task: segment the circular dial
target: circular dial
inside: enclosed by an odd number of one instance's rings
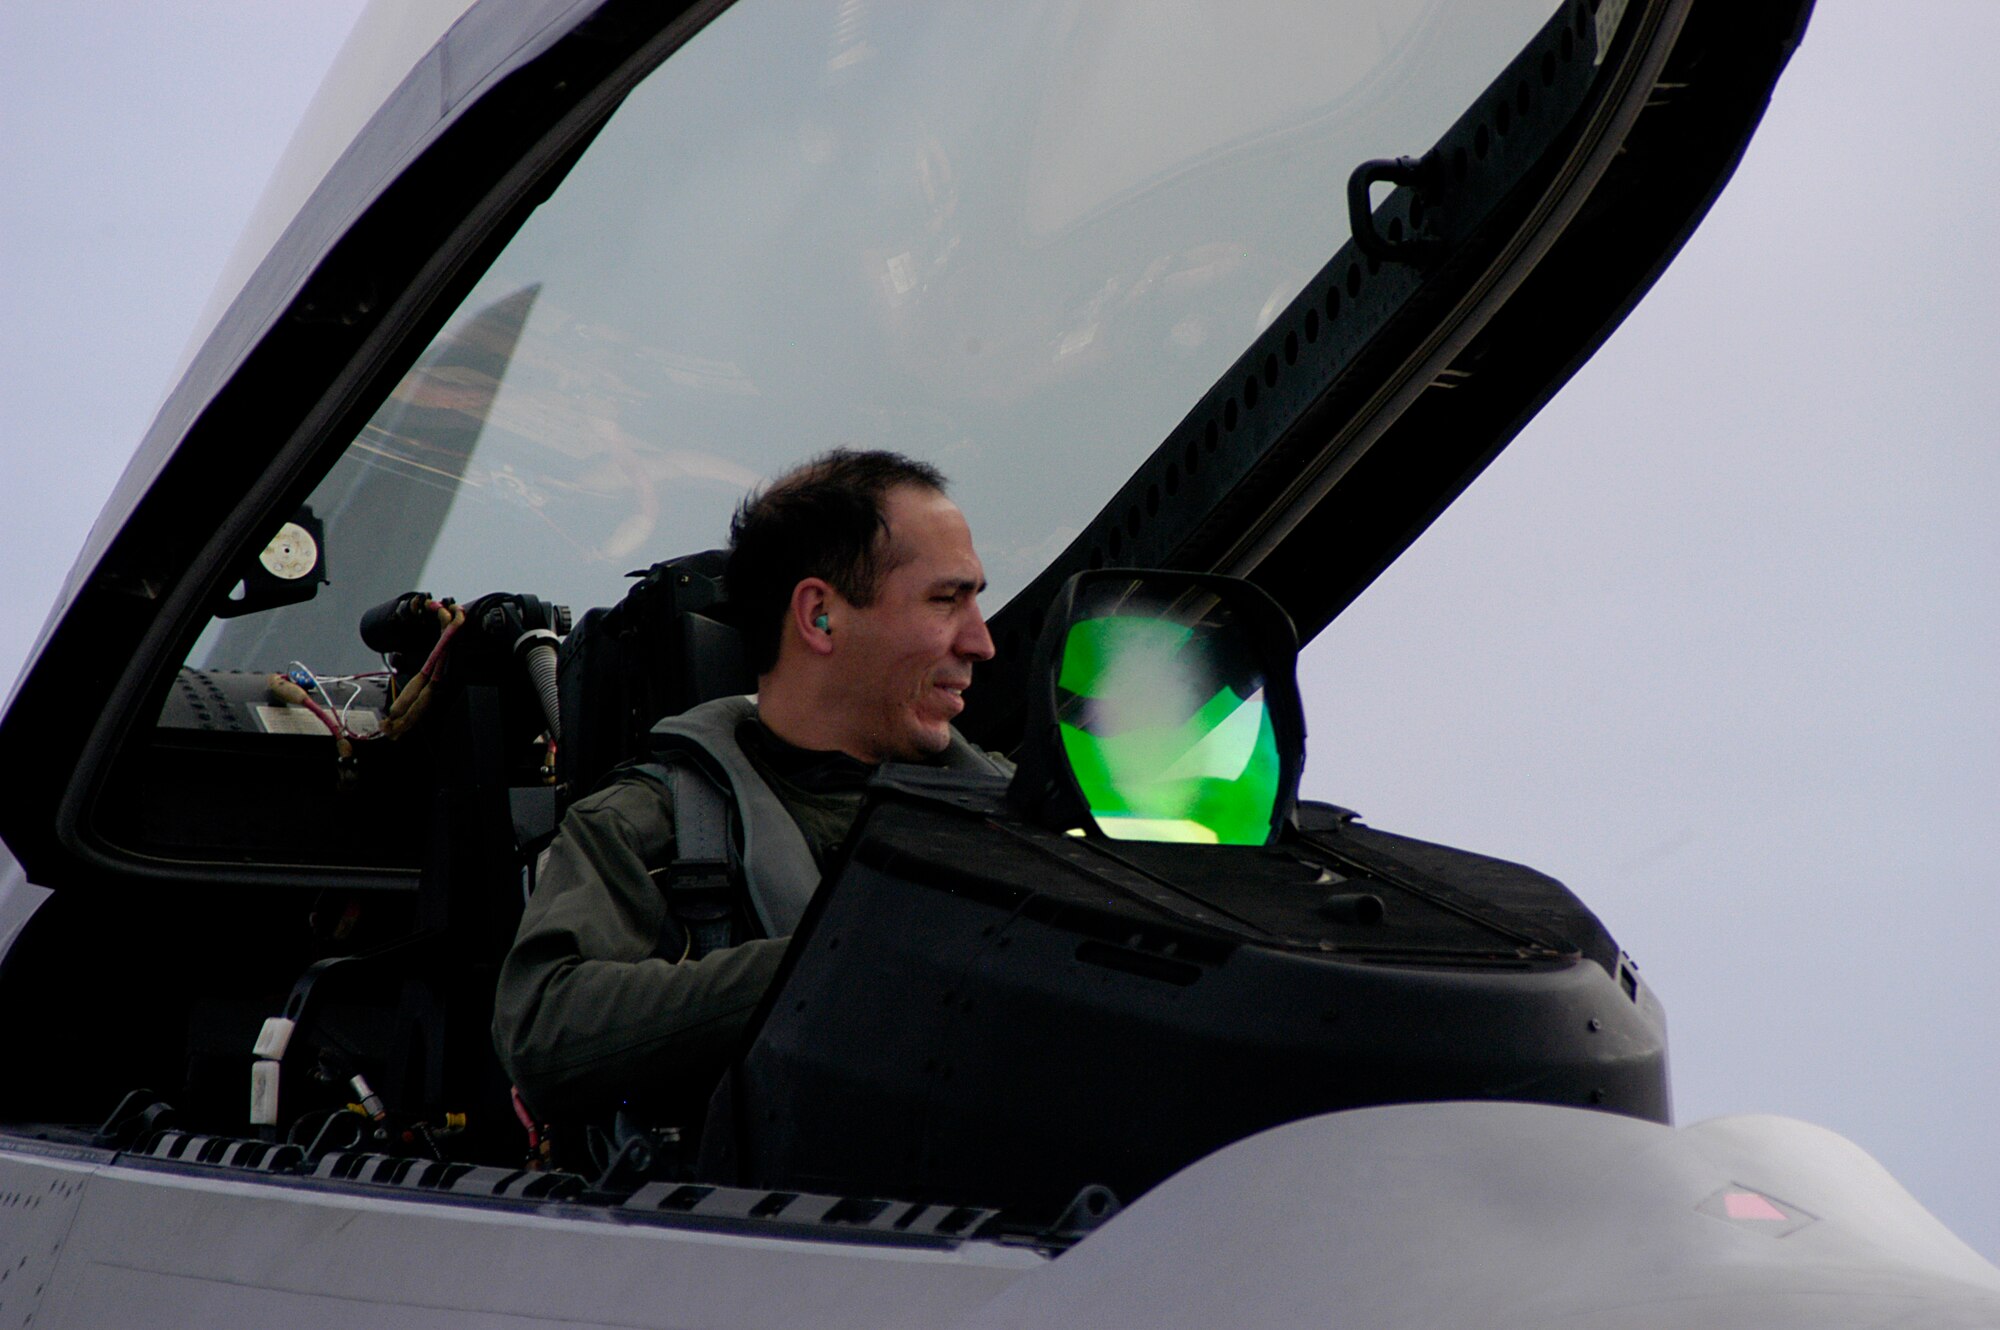
[[[318,546],[313,537],[297,523],[286,522],[259,555],[260,564],[273,576],[288,581],[303,578],[312,572],[318,562]]]

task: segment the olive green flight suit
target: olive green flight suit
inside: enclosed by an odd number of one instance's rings
[[[699,1105],[739,1047],[749,1018],[774,977],[788,938],[755,939],[690,960],[660,955],[663,935],[673,937],[663,877],[675,857],[673,809],[667,788],[655,775],[634,767],[570,808],[552,844],[498,980],[493,1030],[496,1052],[531,1108],[544,1119],[601,1116],[627,1101],[652,1114],[674,1115]],[[739,745],[797,824],[822,872],[859,811],[869,767],[847,757],[794,750],[752,719],[739,727]]]

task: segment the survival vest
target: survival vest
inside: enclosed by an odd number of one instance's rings
[[[738,726],[757,715],[754,695],[715,699],[658,722],[650,733],[656,757],[638,768],[666,785],[674,805],[676,857],[667,874],[670,905],[690,935],[694,955],[742,940],[729,935],[729,911],[716,907],[717,888],[740,891],[766,937],[784,937],[794,932],[819,882],[820,872],[802,830],[735,740]],[[1006,776],[1008,771],[953,730],[940,766]],[[737,835],[731,835],[732,805]]]

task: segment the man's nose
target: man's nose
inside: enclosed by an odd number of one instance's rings
[[[982,614],[975,602],[971,610],[970,622],[963,627],[955,644],[956,653],[962,658],[981,661],[992,659],[995,654],[995,646]]]

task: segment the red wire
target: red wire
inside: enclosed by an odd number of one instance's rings
[[[453,616],[452,620],[442,630],[438,641],[419,672],[419,676],[427,678],[434,677],[436,668],[441,664],[447,646],[452,638],[465,621],[463,614],[459,613]],[[430,605],[436,609],[444,609],[443,603],[434,601]]]
[[[360,737],[348,733],[336,715],[314,700],[311,695],[302,689],[302,701],[304,706],[322,722],[333,736],[353,738]]]
[[[512,1104],[516,1117],[526,1131],[531,1152],[539,1147],[539,1134],[536,1121],[525,1105],[517,1086],[512,1086],[510,1090]]]

